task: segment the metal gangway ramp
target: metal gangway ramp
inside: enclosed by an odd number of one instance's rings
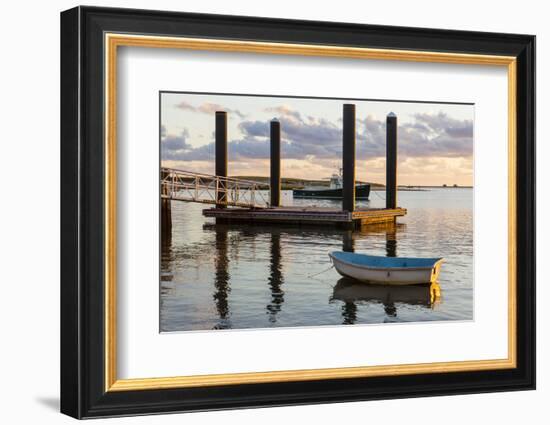
[[[247,180],[199,173],[170,168],[161,167],[161,198],[172,200],[248,208],[266,208],[270,207],[268,191],[265,190],[266,184]]]

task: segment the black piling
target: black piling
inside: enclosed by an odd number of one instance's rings
[[[342,206],[344,211],[353,212],[355,208],[355,104],[343,104],[343,158],[342,162],[343,172],[343,202]]]
[[[215,174],[218,176],[227,177],[227,113],[224,111],[216,111],[215,118]],[[227,194],[223,183],[220,183],[217,194],[217,200],[222,203],[226,201]],[[216,208],[225,208],[225,205],[218,204]]]
[[[161,184],[161,203],[160,207],[161,229],[161,236],[162,244],[167,246],[171,245],[172,227],[171,202],[168,198],[169,194],[169,190],[167,185]],[[169,178],[169,174],[165,171],[161,171],[160,176],[161,182]]]
[[[386,208],[395,209],[397,205],[397,116],[393,113],[388,114],[386,122]]]
[[[270,204],[274,207],[280,206],[281,176],[281,139],[280,122],[275,119],[270,122]]]
[[[161,199],[161,237],[163,245],[171,245],[172,229],[171,201],[171,199]]]

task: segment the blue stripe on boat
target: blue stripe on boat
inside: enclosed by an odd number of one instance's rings
[[[437,261],[441,260],[441,258],[419,258],[397,257],[390,257],[376,256],[339,251],[329,253],[336,259],[359,266],[378,268],[404,268],[409,267],[413,268],[426,267],[426,268],[433,267]]]

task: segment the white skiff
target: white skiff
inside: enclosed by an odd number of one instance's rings
[[[410,285],[436,282],[439,275],[443,258],[424,258],[390,257],[374,256],[341,251],[329,252],[329,256],[334,266],[338,273],[345,277],[349,277],[358,281],[391,285]]]

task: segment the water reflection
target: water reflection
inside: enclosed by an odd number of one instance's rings
[[[432,308],[440,302],[441,292],[439,284],[435,283],[423,285],[412,285],[400,286],[378,285],[361,283],[349,278],[340,278],[334,288],[330,301],[338,300],[343,302],[342,313],[343,324],[352,324],[356,323],[357,315],[357,304],[366,303],[378,303],[383,305],[384,311],[387,317],[391,319],[397,317],[398,311],[397,304],[402,303],[415,306],[420,306],[428,308]]]
[[[231,327],[228,319],[230,315],[229,309],[228,296],[231,290],[229,283],[230,276],[228,270],[229,262],[227,250],[227,232],[220,231],[216,233],[215,277],[214,286],[215,290],[213,297],[220,321],[216,328],[221,329],[229,328]]]
[[[389,229],[386,233],[386,256],[389,257],[395,257],[397,256],[396,251],[397,247],[396,228],[391,228],[393,229]]]
[[[161,235],[161,269],[160,278],[161,282],[169,282],[173,281],[174,274],[173,273],[173,266],[175,258],[174,251],[172,245],[172,236],[171,232],[163,232]],[[167,291],[167,288],[161,286],[161,291]],[[161,296],[161,306],[163,299]]]
[[[216,255],[215,260],[216,268],[214,288],[215,292],[213,296],[220,321],[218,329],[231,327],[229,322],[230,310],[228,296],[231,291],[229,283],[230,279],[228,249],[235,248],[238,253],[238,242],[234,246],[228,242],[228,232],[240,232],[245,239],[254,239],[261,233],[270,232],[269,255],[269,273],[267,277],[267,283],[270,293],[271,300],[266,306],[266,312],[269,318],[269,323],[277,323],[277,315],[281,310],[284,300],[284,291],[282,287],[284,282],[281,249],[281,232],[277,229],[266,229],[254,226],[233,225],[212,225],[206,224],[203,229],[215,231],[216,247]]]
[[[348,231],[344,231],[343,235],[342,250],[346,252],[354,252],[355,250],[353,234],[354,233],[350,230],[346,230]]]
[[[418,208],[424,200],[396,225],[388,224],[373,225],[352,231],[328,227],[218,224],[202,216],[202,205],[173,202],[173,227],[171,237],[161,239],[160,326],[162,332],[196,330],[257,328],[375,323],[390,321],[464,320],[473,317],[471,209],[457,208],[455,203],[439,201],[429,208]],[[346,281],[330,265],[327,253],[338,250],[390,256],[430,256],[436,254],[447,258],[440,278],[444,293],[444,302],[434,309],[439,300],[438,288],[420,287],[379,287]],[[433,192],[406,193],[406,195],[426,197]]]
[[[281,247],[281,235],[292,236],[303,235],[304,228],[290,226],[282,227],[268,227],[256,225],[209,224],[204,224],[203,229],[215,232],[215,268],[213,297],[219,321],[213,328],[220,329],[231,328],[229,297],[231,291],[230,282],[231,277],[229,272],[230,262],[228,250],[235,248],[237,254],[240,243],[231,243],[228,236],[229,232],[241,234],[243,238],[255,241],[261,235],[269,235],[269,266],[267,278],[267,285],[270,295],[270,300],[265,308],[270,324],[277,324],[277,316],[281,311],[285,301],[283,265],[283,258]],[[345,278],[338,280],[330,300],[343,300],[342,310],[343,324],[353,324],[357,322],[357,301],[377,301],[383,303],[386,316],[395,318],[398,312],[394,302],[428,305],[430,289],[425,287],[393,287],[369,285]],[[377,226],[370,226],[357,231],[341,229],[319,229],[313,228],[305,230],[309,237],[314,236],[318,239],[340,236],[342,243],[342,251],[355,252],[355,242],[371,235],[385,235],[387,256],[396,256],[397,240],[397,233],[405,230],[405,226],[401,224],[382,224]],[[166,246],[166,254],[172,251]]]
[[[238,254],[239,242],[233,245],[228,236],[229,232],[241,234],[243,238],[255,241],[259,235],[269,234],[269,273],[267,277],[267,286],[270,292],[270,302],[265,306],[270,324],[277,324],[277,315],[281,310],[285,301],[283,266],[283,256],[281,250],[281,235],[296,237],[301,236],[306,232],[309,237],[314,237],[318,240],[340,237],[342,242],[342,249],[353,253],[355,240],[368,236],[368,234],[384,232],[389,229],[391,235],[389,243],[395,242],[396,225],[374,227],[356,231],[341,229],[324,229],[312,228],[306,229],[291,226],[281,227],[268,227],[253,225],[212,224],[208,223],[203,226],[203,230],[215,232],[215,262],[214,291],[213,298],[219,320],[215,327],[217,329],[231,328],[230,317],[231,315],[229,301],[231,275],[229,270],[230,266],[229,251],[235,249]],[[352,302],[343,305],[345,311],[346,323],[355,323],[357,306]],[[171,257],[168,253],[172,251],[169,246],[163,245],[165,255],[162,260],[168,261]],[[399,226],[402,230],[404,226]]]
[[[357,305],[353,302],[345,302],[342,307],[343,324],[348,325],[355,324],[357,320]]]
[[[282,270],[281,247],[280,240],[281,236],[279,232],[274,232],[271,234],[270,259],[270,272],[268,282],[271,294],[271,302],[266,307],[270,322],[274,324],[277,320],[277,313],[281,311],[282,305],[284,302],[284,291],[281,289],[284,282]]]

